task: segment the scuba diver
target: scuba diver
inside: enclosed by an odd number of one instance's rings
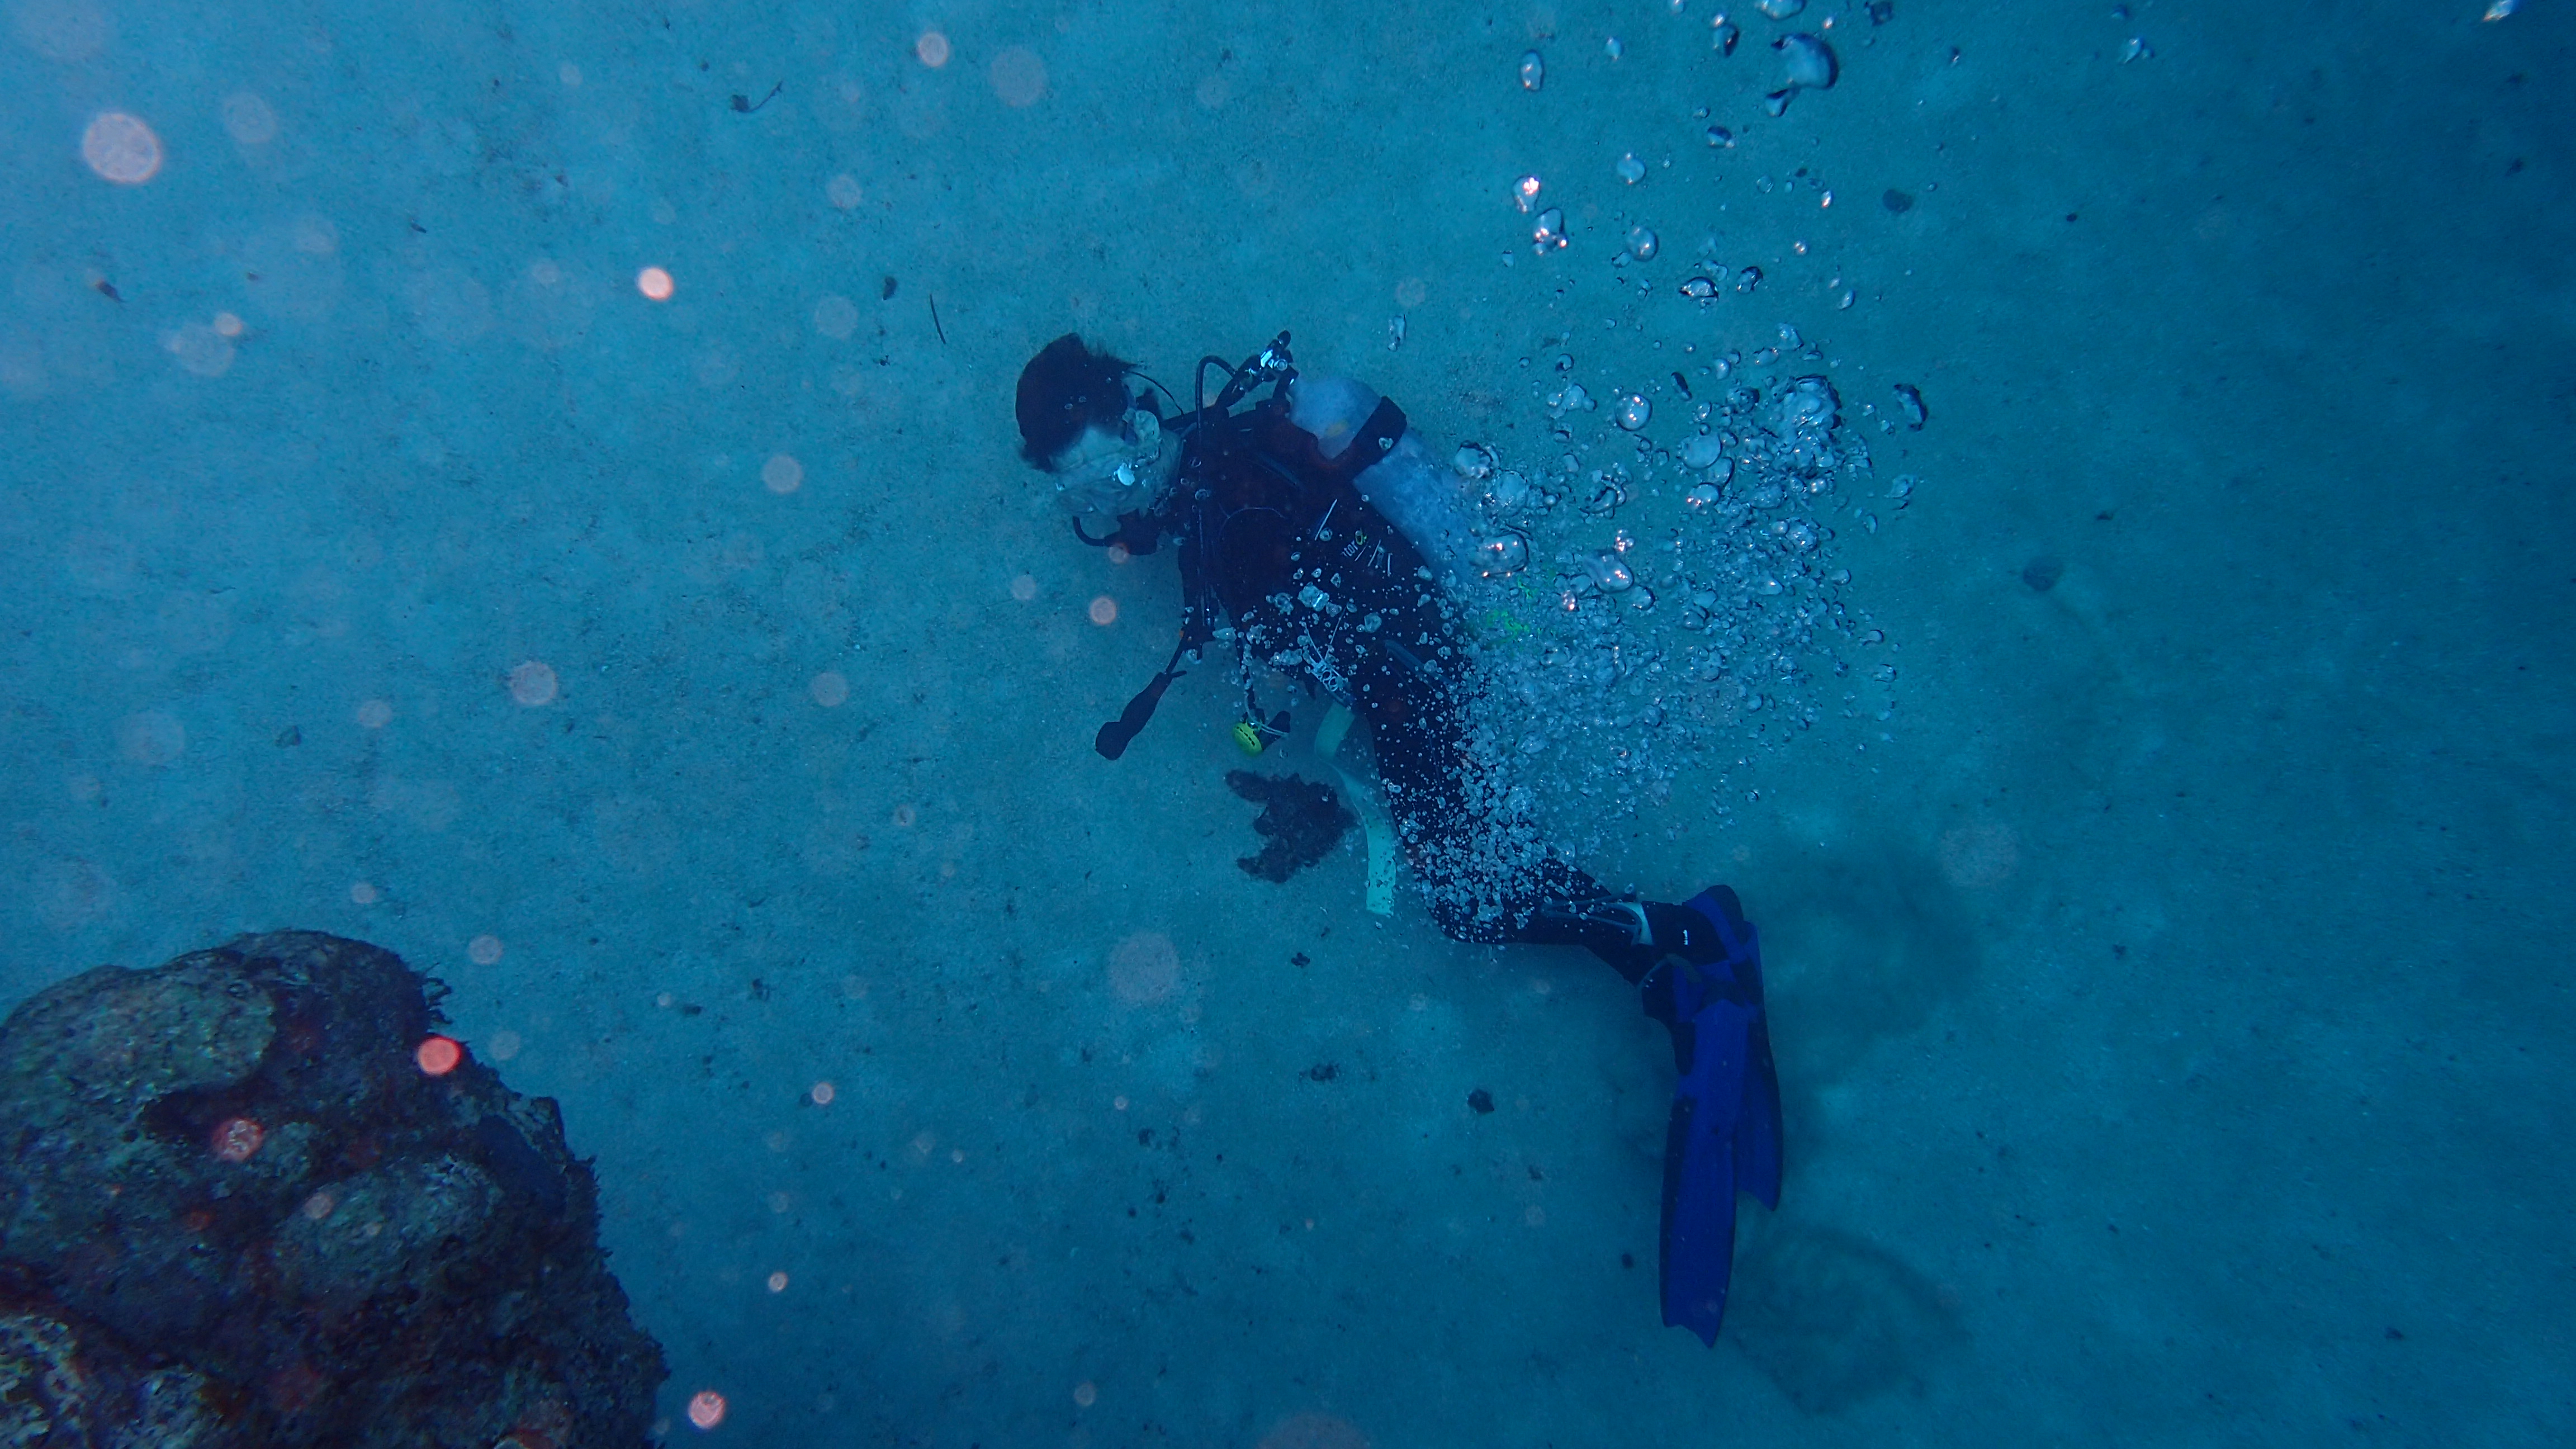
[[[1286,732],[1286,713],[1264,721],[1252,689],[1263,668],[1302,678],[1367,722],[1372,756],[1408,863],[1437,925],[1459,942],[1582,945],[1640,988],[1645,1011],[1670,1029],[1678,1074],[1665,1149],[1659,1284],[1664,1321],[1715,1343],[1728,1292],[1738,1191],[1776,1209],[1782,1164],[1780,1101],[1765,1012],[1757,935],[1731,888],[1717,884],[1680,905],[1620,898],[1578,867],[1534,846],[1504,801],[1493,768],[1469,743],[1481,683],[1451,584],[1510,560],[1521,542],[1478,543],[1399,407],[1349,379],[1298,377],[1284,333],[1240,366],[1202,357],[1190,407],[1166,419],[1135,366],[1067,334],[1046,345],[1022,370],[1015,403],[1024,459],[1053,476],[1084,542],[1141,556],[1176,543],[1184,611],[1173,657],[1094,742],[1101,755],[1117,760],[1173,682],[1212,645],[1232,651],[1247,697],[1243,735],[1255,744]],[[1082,517],[1116,520],[1105,537],[1086,532]],[[1205,391],[1211,365],[1226,376],[1213,401]]]

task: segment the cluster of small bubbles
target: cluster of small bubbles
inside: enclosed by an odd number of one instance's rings
[[[1667,399],[1681,431],[1660,438],[1652,387],[1614,390],[1606,428],[1584,417],[1599,406],[1578,382],[1571,353],[1551,358],[1554,377],[1530,383],[1545,420],[1530,457],[1508,458],[1482,442],[1461,447],[1453,464],[1462,491],[1483,513],[1485,578],[1466,584],[1460,601],[1484,684],[1470,705],[1471,788],[1495,825],[1457,866],[1462,891],[1511,875],[1551,842],[1579,853],[1600,847],[1621,818],[1667,802],[1684,771],[1714,773],[1722,787],[1708,807],[1722,819],[1733,812],[1721,781],[1749,750],[1782,747],[1831,711],[1887,717],[1894,667],[1871,655],[1885,640],[1851,596],[1852,574],[1839,558],[1835,514],[1866,524],[1859,501],[1895,490],[1874,481],[1868,446],[1846,422],[1821,349],[1784,324],[1772,346],[1699,358],[1687,401]]]

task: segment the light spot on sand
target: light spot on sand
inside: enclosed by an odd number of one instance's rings
[[[2009,827],[1998,823],[1988,822],[1956,827],[1943,835],[1938,855],[1944,876],[1953,885],[1964,889],[1996,886],[2013,874],[2018,864],[2018,835]]]
[[[86,530],[71,536],[63,545],[66,569],[75,584],[85,591],[105,593],[123,592],[133,584],[138,568],[137,550],[130,541],[121,536]]]
[[[856,304],[844,295],[826,295],[815,304],[812,316],[813,325],[819,333],[836,340],[844,340],[851,336],[858,324],[859,314]]]
[[[165,713],[154,711],[129,715],[119,722],[116,730],[120,754],[129,762],[150,767],[165,767],[177,761],[186,749],[186,733],[182,722]]]
[[[555,671],[545,663],[533,660],[520,663],[508,675],[509,692],[516,703],[530,708],[551,704],[559,695],[559,679]]]
[[[96,116],[84,130],[81,149],[84,161],[95,174],[119,185],[139,185],[152,179],[162,167],[164,154],[160,139],[144,121],[126,112],[110,111]]]
[[[988,77],[996,93],[1007,107],[1023,108],[1036,104],[1046,93],[1048,75],[1044,60],[1028,48],[1013,46],[998,52],[988,68]]]
[[[229,95],[221,104],[222,121],[227,132],[237,143],[248,146],[263,145],[275,139],[280,128],[274,110],[258,95],[245,91]]]
[[[1337,1417],[1320,1413],[1300,1413],[1280,1422],[1258,1442],[1257,1449],[1369,1449],[1369,1440],[1355,1425]]]
[[[1107,966],[1110,988],[1121,1001],[1131,1005],[1145,1005],[1167,999],[1179,985],[1179,962],[1175,945],[1167,934],[1154,931],[1141,931],[1124,938],[1111,952]]]
[[[56,930],[71,930],[102,917],[114,903],[118,891],[112,878],[98,865],[81,859],[64,859],[46,863],[35,872],[34,885],[39,919]]]
[[[104,49],[115,36],[114,21],[103,7],[88,0],[17,0],[8,7],[18,35],[28,46],[49,60],[66,63],[87,60]]]
[[[234,362],[236,350],[230,338],[210,324],[190,323],[165,333],[162,339],[163,347],[186,370],[196,375],[210,378],[223,376]]]

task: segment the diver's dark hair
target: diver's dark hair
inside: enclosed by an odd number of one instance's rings
[[[1130,404],[1127,377],[1136,365],[1088,347],[1076,334],[1068,333],[1048,344],[1024,368],[1018,381],[1016,414],[1023,441],[1022,456],[1029,462],[1044,469],[1089,426],[1098,425],[1116,433]]]

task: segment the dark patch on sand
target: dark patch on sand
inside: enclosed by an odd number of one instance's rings
[[[1237,863],[1248,875],[1281,884],[1297,871],[1318,862],[1358,820],[1329,785],[1307,782],[1295,774],[1276,778],[1238,769],[1227,774],[1227,785],[1240,797],[1264,807],[1253,825],[1265,842],[1257,856],[1240,858]]]

